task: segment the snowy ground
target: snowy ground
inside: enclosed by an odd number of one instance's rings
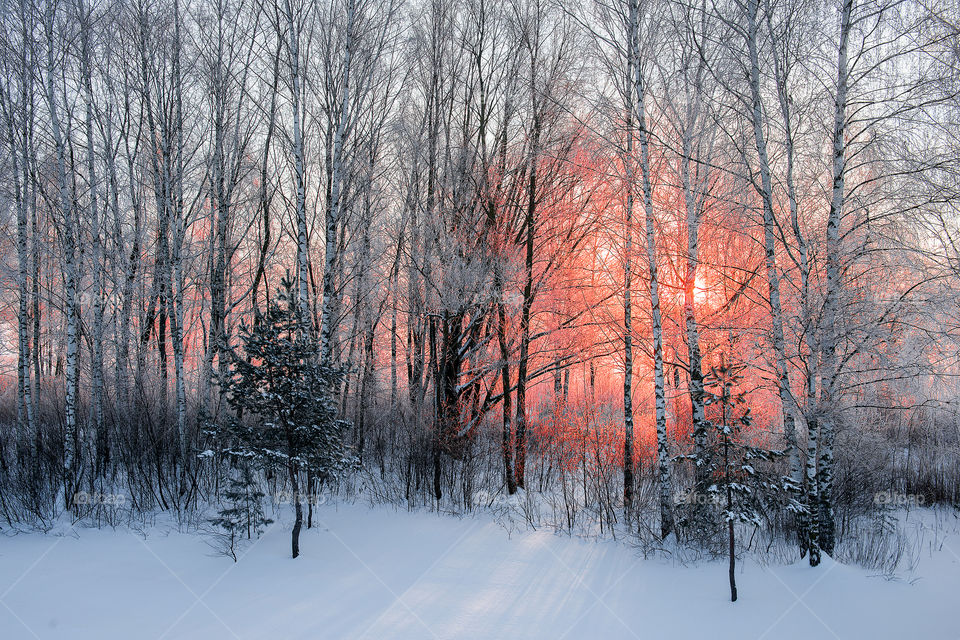
[[[583,638],[960,638],[960,534],[928,538],[914,574],[893,581],[827,560],[818,570],[798,565],[763,568],[747,561],[739,572],[740,602],[729,603],[724,563],[685,567],[666,560],[643,560],[624,543],[581,540],[542,531],[514,532],[511,537],[488,516],[463,518],[343,505],[319,507],[320,527],[302,533],[302,558],[290,560],[287,522],[276,525],[237,562],[215,554],[201,536],[155,527],[143,535],[125,530],[66,529],[61,536],[22,534],[0,538],[0,638],[205,638],[549,638],[553,640]]]

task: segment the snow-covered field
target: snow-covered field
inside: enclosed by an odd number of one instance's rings
[[[745,560],[738,572],[740,602],[729,603],[724,563],[706,563],[690,568],[662,558],[645,560],[623,542],[580,540],[542,530],[514,532],[511,536],[489,516],[462,518],[349,505],[319,507],[319,526],[301,535],[302,557],[290,560],[288,522],[277,523],[258,542],[244,549],[239,563],[215,553],[202,536],[156,525],[144,535],[126,530],[60,529],[60,535],[20,534],[0,538],[0,638],[126,638],[511,638],[803,638],[960,638],[960,540],[953,515],[948,518],[952,533],[926,536],[915,572],[893,581],[828,560],[816,570],[803,565],[764,567]]]

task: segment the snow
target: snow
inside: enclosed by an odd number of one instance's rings
[[[204,536],[156,524],[144,534],[126,529],[77,529],[64,525],[53,534],[25,533],[0,538],[0,638],[374,638],[771,638],[955,638],[960,630],[955,614],[960,584],[960,538],[953,515],[948,534],[926,534],[915,575],[893,581],[827,559],[815,570],[803,564],[764,567],[745,559],[738,565],[739,602],[730,604],[724,562],[708,562],[686,567],[664,558],[642,559],[634,548],[622,542],[577,539],[542,530],[505,531],[488,513],[465,518],[354,505],[325,505],[314,512],[319,525],[301,535],[302,557],[289,559],[289,520],[281,517],[259,541],[241,550],[239,563],[215,553]]]

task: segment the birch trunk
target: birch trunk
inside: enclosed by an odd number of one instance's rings
[[[66,345],[65,397],[64,472],[64,506],[70,508],[79,477],[80,463],[78,444],[81,440],[77,417],[77,395],[79,376],[79,306],[78,293],[79,267],[77,259],[77,225],[74,215],[74,206],[71,188],[67,174],[67,148],[61,123],[55,81],[59,67],[54,53],[61,48],[55,37],[56,19],[55,3],[51,0],[47,1],[44,25],[47,52],[46,67],[46,96],[56,156],[60,211],[63,221],[62,234],[65,280],[65,297],[64,310],[67,324]]]
[[[846,108],[848,89],[848,46],[852,24],[853,0],[846,0],[842,4],[833,133],[832,196],[826,227],[826,287],[823,318],[822,371],[820,405],[820,446],[817,472],[819,493],[817,507],[819,522],[820,546],[828,555],[833,553],[835,541],[835,525],[832,501],[833,464],[833,446],[835,431],[835,389],[837,381],[837,351],[840,337],[839,326],[839,302],[841,285],[840,266],[840,241],[839,230],[844,202]]]
[[[747,8],[748,25],[747,40],[750,65],[751,118],[761,177],[761,192],[763,216],[765,260],[772,325],[772,338],[775,356],[777,381],[784,424],[784,431],[790,464],[791,480],[795,486],[799,486],[799,455],[796,439],[794,414],[795,402],[792,396],[785,345],[779,276],[776,261],[775,231],[777,226],[773,208],[773,190],[770,165],[764,131],[764,119],[762,102],[760,93],[759,56],[757,43],[759,0],[749,0]]]
[[[683,148],[681,160],[681,177],[686,215],[687,239],[687,255],[684,278],[684,318],[688,352],[689,397],[690,395],[693,436],[697,459],[703,461],[707,442],[707,429],[705,421],[704,387],[699,329],[697,322],[695,306],[695,294],[699,257],[699,234],[700,216],[698,199],[693,190],[691,175],[692,135],[694,119],[688,118],[683,138]],[[698,464],[695,473],[698,492],[705,490],[708,481],[703,471],[707,465]]]
[[[93,427],[95,434],[95,461],[99,470],[108,456],[109,444],[104,422],[104,383],[103,360],[104,320],[104,283],[106,268],[103,258],[104,253],[98,195],[97,165],[95,155],[93,126],[94,114],[92,76],[92,41],[91,34],[92,8],[88,8],[83,0],[78,0],[77,9],[80,25],[81,53],[81,70],[84,91],[85,129],[87,148],[87,167],[89,186],[89,211],[91,227],[91,272],[93,279],[93,330],[91,356],[91,396],[93,411]]]
[[[494,278],[494,291],[496,298],[497,328],[497,337],[500,354],[500,375],[503,398],[502,415],[502,452],[504,464],[504,473],[505,481],[509,495],[516,493],[517,487],[514,475],[513,458],[512,398],[511,391],[510,360],[510,351],[507,336],[507,322],[505,305],[503,299],[503,279],[501,271],[502,267],[498,263],[495,267]]]
[[[226,200],[225,152],[226,118],[226,91],[221,48],[223,40],[218,40],[217,58],[214,65],[211,93],[213,105],[212,111],[213,147],[210,170],[209,200],[211,213],[209,272],[210,306],[210,325],[208,331],[202,384],[204,405],[209,406],[211,399],[211,389],[214,383],[213,362],[216,357],[222,369],[225,361],[222,355],[225,344],[225,328],[226,302],[225,298],[227,223],[229,204]],[[222,19],[222,12],[218,17]]]
[[[628,100],[631,118],[635,117],[641,153],[640,163],[645,223],[646,252],[649,274],[649,294],[650,298],[654,357],[654,383],[655,419],[657,438],[658,482],[661,523],[661,537],[666,538],[674,529],[673,507],[666,428],[666,407],[663,356],[663,339],[656,246],[655,224],[653,207],[649,141],[645,109],[646,92],[641,63],[640,40],[640,4],[635,0],[631,0],[629,21],[630,27],[630,59],[629,64],[631,96]],[[632,337],[631,349],[624,354],[629,356],[627,372],[632,368]],[[632,130],[628,138],[629,155],[632,151]],[[625,406],[628,399],[628,390],[625,382]],[[632,415],[629,427],[632,432]],[[631,184],[630,191],[632,198],[633,188]],[[628,337],[631,330],[628,324]]]
[[[26,100],[17,106],[10,95],[0,86],[0,98],[10,144],[11,172],[14,184],[14,194],[17,210],[17,240],[18,342],[17,380],[18,386],[17,415],[16,429],[12,438],[15,449],[15,459],[19,459],[21,438],[35,432],[32,397],[30,344],[28,271],[29,267],[28,238],[28,214],[26,186],[30,179],[27,156],[29,152],[26,142],[28,138],[26,118]],[[21,63],[22,98],[26,96],[27,70],[24,53]],[[17,136],[14,122],[18,112],[23,121],[22,138]]]
[[[273,139],[276,130],[278,85],[280,80],[280,62],[283,46],[282,39],[278,37],[277,46],[273,56],[270,104],[267,114],[267,128],[263,148],[263,155],[260,171],[259,208],[261,216],[262,235],[257,267],[251,289],[251,304],[255,322],[259,322],[259,304],[258,293],[261,282],[266,280],[266,262],[271,243],[271,215],[272,195],[269,190],[268,173],[270,152]],[[269,308],[269,285],[264,281],[265,297],[265,306]]]
[[[806,408],[815,402],[817,361],[815,329],[810,306],[810,279],[809,250],[807,240],[800,227],[798,198],[794,174],[796,160],[793,121],[789,83],[790,59],[781,60],[778,52],[773,55],[774,74],[779,104],[784,127],[785,177],[792,232],[796,241],[799,257],[800,292],[802,308],[801,322],[803,327],[802,342],[807,351],[807,378],[805,382]],[[805,472],[801,465],[799,441],[790,453],[789,458],[792,485],[799,501],[803,500],[803,487]],[[810,511],[805,508],[797,514],[798,534],[801,557],[805,556],[809,548]],[[771,40],[775,40],[769,0],[765,0],[768,30]],[[789,43],[785,43],[785,49],[789,50]],[[807,461],[815,462],[815,456]],[[810,423],[808,419],[807,426],[809,432]]]
[[[181,475],[180,482],[180,495],[184,495],[188,489],[187,483],[191,468],[189,450],[189,442],[186,424],[186,388],[184,360],[184,289],[186,285],[184,274],[182,253],[186,235],[186,224],[184,214],[184,175],[185,169],[184,146],[184,121],[182,99],[183,82],[180,59],[182,44],[180,27],[181,17],[179,0],[174,0],[174,37],[172,63],[174,113],[172,127],[172,147],[169,161],[167,193],[173,232],[167,277],[170,329],[174,364],[176,417]]]
[[[304,330],[308,330],[312,324],[311,319],[309,296],[309,254],[305,194],[305,174],[302,125],[300,53],[300,34],[295,21],[291,0],[285,0],[285,14],[288,32],[287,49],[290,69],[292,120],[292,150],[294,158],[294,181],[296,192],[297,260],[297,271],[300,318]]]
[[[541,128],[539,111],[534,97],[533,111],[534,115],[531,139],[527,193],[524,221],[524,282],[520,324],[520,340],[517,373],[516,400],[516,422],[514,468],[517,488],[525,488],[526,449],[527,443],[526,433],[528,424],[527,415],[527,390],[531,336],[531,315],[535,295],[534,286],[534,254],[537,220],[538,157]]]
[[[327,362],[331,359],[333,334],[333,314],[336,270],[338,262],[337,231],[340,225],[344,171],[344,147],[348,131],[348,122],[350,118],[350,104],[351,96],[350,87],[356,13],[356,0],[350,0],[348,8],[341,100],[337,116],[337,120],[330,160],[331,164],[329,199],[325,213],[325,250],[321,308],[320,355],[322,361]]]
[[[112,218],[112,237],[113,251],[112,262],[121,280],[119,287],[120,301],[114,312],[114,333],[116,344],[116,356],[114,366],[115,402],[122,410],[126,410],[129,392],[130,312],[132,301],[126,294],[126,287],[131,269],[132,257],[125,255],[125,247],[122,216],[120,206],[120,187],[117,166],[117,157],[120,148],[115,142],[113,123],[116,107],[114,102],[115,88],[108,72],[106,96],[107,105],[101,130],[103,144],[105,151],[106,176],[110,210]]]
[[[633,356],[632,281],[632,254],[633,214],[635,193],[633,164],[634,146],[634,133],[633,129],[634,107],[633,103],[639,65],[639,6],[631,0],[629,11],[629,28],[628,39],[629,45],[627,79],[630,84],[627,91],[626,146],[625,169],[627,196],[624,213],[623,242],[623,271],[624,275],[623,316],[624,377],[623,388],[624,438],[623,459],[624,479],[623,496],[626,522],[631,522],[633,517],[633,497],[634,483],[633,464],[634,454],[633,450],[634,428],[632,398],[634,360]]]

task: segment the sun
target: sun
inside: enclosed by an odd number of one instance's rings
[[[698,274],[695,279],[693,296],[695,304],[699,306],[709,303],[710,293],[706,279],[703,274]]]

